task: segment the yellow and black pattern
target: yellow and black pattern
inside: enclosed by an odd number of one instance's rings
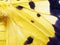
[[[59,21],[59,18],[53,15],[51,15],[50,10],[50,6],[49,8],[50,5],[48,0],[0,0],[0,45],[58,45],[56,44],[60,45],[58,43],[54,43],[54,40],[56,42],[55,38],[57,34],[59,36],[58,32],[56,35],[56,32],[55,27],[58,31],[59,29],[60,31],[59,26],[60,23],[59,23],[58,24],[56,27],[55,23],[56,25],[58,21],[59,22]]]

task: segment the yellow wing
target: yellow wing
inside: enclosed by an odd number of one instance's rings
[[[46,14],[49,12],[46,13],[45,10],[43,10],[45,12],[42,12],[42,10],[40,12],[40,8],[45,9],[42,7],[44,6],[40,6],[42,5],[44,4],[39,5],[41,4],[39,3],[42,2],[46,2],[44,1],[34,0],[30,2],[30,0],[26,0],[25,2],[25,0],[21,0],[21,2],[19,1],[14,0],[10,0],[6,2],[4,2],[4,1],[0,3],[1,7],[0,8],[0,12],[1,12],[0,14],[2,17],[6,17],[4,18],[0,18],[2,19],[2,23],[1,21],[2,25],[0,25],[1,26],[6,26],[2,28],[3,27],[0,27],[6,31],[2,34],[0,35],[4,35],[2,36],[1,37],[5,36],[4,37],[3,41],[4,39],[4,42],[2,43],[0,43],[2,45],[47,45],[47,44],[49,41],[49,37],[54,37],[55,35],[54,29],[52,25],[53,23],[54,25],[57,19],[56,17]],[[31,7],[31,2],[34,6],[35,7]],[[44,5],[45,8],[46,10],[46,8]],[[52,19],[54,20],[51,20]]]

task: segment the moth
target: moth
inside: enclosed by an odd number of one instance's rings
[[[59,45],[60,40],[59,42],[60,37],[59,39],[60,34],[59,36],[60,25],[60,21],[59,17],[54,15],[53,13],[52,15],[51,9],[50,5],[51,6],[50,0],[1,0],[0,3],[0,24],[1,22],[0,26],[5,26],[3,28],[1,27],[0,31],[1,30],[0,32],[4,32],[0,35],[4,35],[1,37],[0,38],[1,41],[1,38],[3,41],[2,42],[0,41],[0,42],[1,42],[0,45]],[[5,38],[2,39],[2,38],[3,36]],[[53,1],[55,0],[51,0]]]

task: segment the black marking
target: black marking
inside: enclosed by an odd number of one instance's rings
[[[23,8],[24,7],[20,6],[15,7],[20,10],[23,9]]]
[[[32,23],[35,23],[33,22],[35,21],[31,20]]]
[[[33,38],[32,37],[28,37],[25,43],[23,44],[26,45],[31,44],[33,42]]]
[[[29,4],[31,9],[34,9],[35,7],[35,5],[33,1],[30,1]]]
[[[38,17],[42,16],[38,13],[37,16]]]

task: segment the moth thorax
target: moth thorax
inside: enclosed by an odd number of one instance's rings
[[[5,27],[7,24],[8,16],[0,16],[0,24],[4,25]]]

